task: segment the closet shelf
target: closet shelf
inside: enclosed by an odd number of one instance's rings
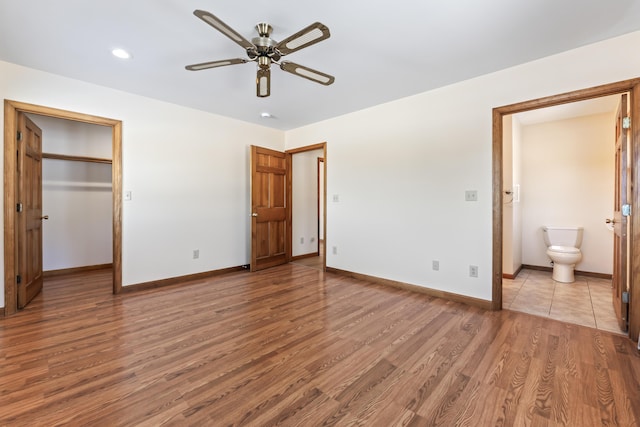
[[[99,188],[112,189],[112,182],[87,182],[65,181],[54,181],[42,180],[42,187],[53,188],[75,188],[79,187],[90,188]]]
[[[112,164],[112,160],[110,159],[79,156],[48,153],[42,153],[42,158],[61,160],[75,161],[97,163]]]

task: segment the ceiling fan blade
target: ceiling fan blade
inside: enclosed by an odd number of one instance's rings
[[[255,46],[241,35],[234,30],[226,24],[221,20],[212,14],[206,11],[200,10],[195,10],[193,14],[225,35],[233,41],[241,46],[245,49],[255,48]]]
[[[256,84],[257,97],[268,97],[270,94],[270,69],[258,69],[257,73]]]
[[[203,63],[189,65],[184,68],[191,71],[196,71],[224,66],[244,63],[249,62],[248,60],[239,58],[235,58],[237,59],[232,59],[212,61]]]
[[[281,55],[286,55],[317,43],[330,37],[329,28],[319,22],[316,22],[312,24],[278,43],[274,48],[279,51]]]
[[[313,81],[327,86],[332,84],[336,79],[332,76],[307,67],[294,63],[285,61],[280,64],[282,70]]]

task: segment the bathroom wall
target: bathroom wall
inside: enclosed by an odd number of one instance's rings
[[[519,190],[522,179],[521,172],[521,126],[517,116],[509,115],[503,118],[503,191],[508,191],[512,194],[503,193],[503,274],[513,276],[522,265],[522,206],[519,200]]]
[[[522,206],[522,257],[523,264],[550,267],[541,230],[542,225],[577,225],[585,227],[582,247],[583,259],[575,268],[580,271],[612,274],[613,234],[605,225],[605,219],[611,217],[613,209],[614,177],[615,169],[614,159],[615,118],[614,113],[608,113],[522,126],[522,181],[520,198]]]

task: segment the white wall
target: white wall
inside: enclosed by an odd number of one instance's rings
[[[615,113],[588,116],[524,126],[522,130],[522,146],[523,172],[521,197],[523,212],[523,264],[550,267],[550,262],[547,256],[541,228],[544,225],[576,225],[585,227],[582,248],[582,260],[576,266],[576,270],[612,274],[613,234],[605,225],[605,218],[612,218],[614,199],[615,152]]]
[[[112,132],[111,127],[97,125],[33,114],[27,114],[44,132],[43,144],[42,151],[48,153],[110,159],[112,158]]]
[[[317,197],[318,185],[317,158],[323,156],[324,151],[321,149],[298,153],[292,156],[292,249],[292,256],[304,255],[318,252],[318,202]]]
[[[49,219],[43,222],[43,267],[45,271],[112,263],[112,179],[110,164],[43,159],[42,164],[42,180],[43,214],[49,215]],[[30,118],[43,130],[42,152],[49,153],[105,158],[109,160],[112,156],[112,133],[109,127],[94,125],[30,114]]]
[[[327,266],[490,300],[492,287],[492,108],[500,106],[640,76],[640,56],[627,54],[628,46],[640,44],[640,31],[625,36],[595,44],[452,85],[287,132],[286,147],[292,148],[326,140],[329,154],[327,177]],[[478,191],[478,202],[464,202],[464,192],[473,189]],[[478,265],[479,278],[469,278],[469,265]],[[440,260],[440,271],[431,270],[431,260]],[[333,195],[339,195],[339,203],[332,202]],[[338,254],[331,254],[335,245]]]
[[[123,203],[123,281],[125,285],[238,265],[248,262],[248,144],[256,144],[278,149],[298,147],[324,141],[328,142],[327,185],[327,262],[329,266],[488,300],[492,290],[492,111],[494,107],[640,76],[640,55],[629,55],[629,46],[640,45],[640,31],[424,93],[287,132],[286,133],[5,63],[0,63],[0,97],[123,120],[124,188],[133,191],[133,201]],[[478,202],[464,202],[464,191],[478,190]],[[468,265],[478,265],[479,278],[468,277]],[[192,249],[200,248],[200,260],[191,260]],[[440,260],[440,272],[429,269],[433,260]],[[334,194],[339,196],[339,202],[331,201]]]
[[[43,177],[42,187],[43,195],[43,214],[49,216],[49,220],[43,222],[43,271],[107,264],[112,263],[112,202],[111,165],[107,164],[75,162],[43,159]]]
[[[0,98],[24,102],[122,120],[123,124],[123,188],[132,191],[133,200],[123,203],[123,285],[127,285],[247,264],[249,260],[249,145],[253,144],[282,150],[284,146],[284,132],[74,80],[0,61]],[[192,249],[200,249],[200,259],[192,260]],[[2,290],[0,303],[4,306],[4,292]]]

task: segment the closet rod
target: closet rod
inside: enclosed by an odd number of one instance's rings
[[[42,152],[42,158],[54,159],[59,160],[64,160],[86,162],[98,163],[113,164],[111,159],[88,157],[68,155],[55,154],[51,153],[46,153]]]

